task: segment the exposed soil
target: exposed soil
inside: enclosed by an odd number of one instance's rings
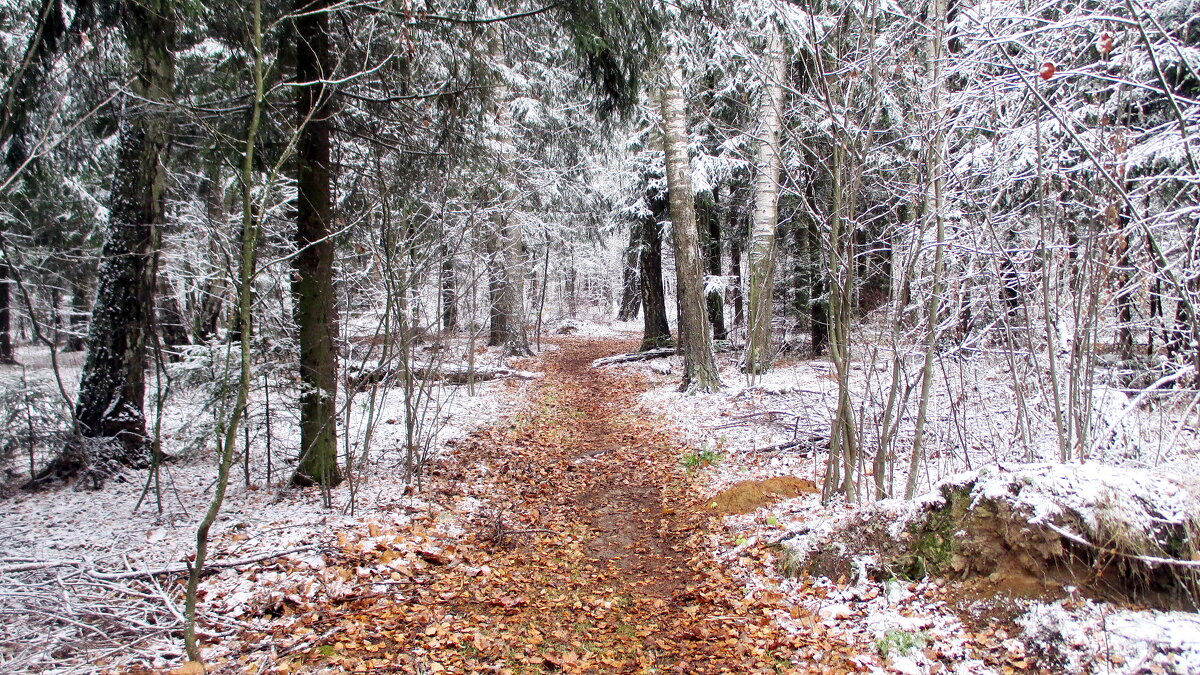
[[[752,512],[758,508],[786,498],[796,497],[803,494],[819,492],[813,481],[792,476],[779,476],[761,480],[748,480],[739,482],[713,497],[709,507],[725,514],[743,514]]]
[[[545,357],[545,378],[532,386],[528,408],[512,417],[508,425],[480,432],[461,445],[441,472],[442,489],[476,497],[488,504],[453,551],[426,556],[441,571],[402,600],[391,604],[365,603],[361,611],[344,613],[333,630],[344,635],[332,650],[317,648],[295,665],[307,669],[338,663],[379,672],[675,672],[698,673],[843,672],[852,670],[844,655],[852,651],[824,636],[785,635],[771,618],[774,612],[799,612],[784,605],[782,597],[749,597],[711,560],[705,541],[715,531],[712,513],[693,491],[679,461],[685,450],[667,425],[650,419],[635,399],[644,384],[631,376],[589,367],[595,357],[636,348],[636,344],[570,339]]]

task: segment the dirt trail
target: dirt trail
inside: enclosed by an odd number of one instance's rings
[[[505,425],[479,433],[461,445],[440,472],[441,489],[477,497],[488,504],[455,549],[427,555],[437,571],[430,582],[418,585],[403,601],[381,607],[373,604],[344,616],[344,634],[356,637],[338,643],[339,655],[358,654],[369,671],[534,673],[559,671],[600,673],[835,672],[847,670],[841,652],[807,636],[784,636],[769,618],[771,611],[786,611],[769,592],[748,599],[702,550],[712,523],[678,467],[683,448],[664,424],[646,419],[635,398],[645,385],[635,377],[589,366],[593,358],[637,347],[630,342],[563,340],[540,364],[547,376],[531,388],[528,408]]]

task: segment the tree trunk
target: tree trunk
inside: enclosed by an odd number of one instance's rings
[[[623,262],[622,296],[616,321],[630,321],[637,317],[641,303],[640,285],[638,276],[640,244],[640,228],[638,224],[633,224],[630,229],[630,238],[624,255]]]
[[[171,100],[174,71],[173,45],[175,33],[173,0],[148,0],[124,5],[122,19],[124,38],[136,73],[130,85],[133,96],[126,101],[121,127],[97,292],[93,310],[75,415],[83,437],[91,439],[116,439],[112,442],[86,444],[84,455],[55,467],[58,471],[88,466],[98,484],[107,470],[105,463],[114,462],[133,467],[145,467],[151,462],[144,415],[146,345],[155,296],[154,261],[160,244],[166,174],[164,163],[168,138],[168,117],[160,106]]]
[[[707,315],[703,284],[704,271],[701,258],[687,143],[686,113],[682,91],[683,73],[677,54],[671,54],[668,59],[661,96],[663,123],[663,139],[676,265],[679,340],[684,356],[684,372],[681,389],[691,391],[717,392],[721,386],[712,351],[710,326]]]
[[[574,260],[572,256],[565,271],[564,286],[568,316],[574,318],[577,313],[578,302],[577,273],[574,264]]]
[[[742,264],[742,257],[745,234],[745,228],[742,220],[735,207],[736,201],[731,200],[728,223],[729,229],[731,275],[733,282],[730,292],[732,296],[733,312],[733,325],[739,328],[745,326],[745,301],[742,286],[743,275]]]
[[[791,312],[800,325],[809,320],[810,305],[812,298],[812,268],[810,264],[810,251],[811,243],[807,218],[797,216],[794,221],[791,229],[793,257],[791,285]]]
[[[776,249],[775,234],[777,223],[780,164],[779,138],[783,100],[783,85],[787,70],[782,39],[777,31],[772,33],[768,47],[769,73],[762,95],[756,166],[755,202],[751,233],[748,244],[750,280],[749,287],[749,320],[747,344],[743,365],[745,372],[751,375],[761,374],[770,369],[774,356],[771,332]]]
[[[296,76],[299,83],[297,109],[300,127],[297,145],[297,220],[296,243],[299,252],[293,262],[294,317],[299,334],[301,395],[300,400],[300,461],[291,479],[292,484],[332,486],[343,480],[337,459],[336,428],[336,405],[338,358],[335,341],[338,321],[333,273],[334,245],[332,238],[331,138],[332,92],[322,81],[333,77],[328,30],[329,0],[297,0],[295,10],[303,15],[295,19],[296,43]]]
[[[634,227],[639,230],[640,241],[639,272],[643,313],[643,338],[640,350],[646,350],[670,346],[672,343],[665,306],[665,292],[662,275],[662,239],[660,223],[667,207],[665,199],[648,197],[651,213],[639,224]]]
[[[1116,258],[1115,283],[1115,305],[1117,324],[1117,345],[1119,354],[1124,361],[1134,358],[1135,341],[1133,328],[1135,283],[1133,279],[1134,275],[1134,267],[1128,239],[1128,229],[1130,218],[1126,208],[1114,206],[1120,210],[1112,226],[1117,229],[1115,237]]]
[[[499,346],[503,344],[507,331],[506,325],[507,315],[502,311],[501,302],[504,280],[504,274],[501,248],[498,234],[493,227],[488,229],[484,236],[485,258],[487,265],[489,324],[488,346]]]
[[[702,211],[702,239],[708,276],[722,277],[722,237],[716,195],[717,191],[714,187],[713,201],[706,204]],[[728,335],[724,314],[724,293],[721,286],[706,290],[707,311],[715,340],[728,340]]]
[[[71,299],[68,326],[69,330],[65,345],[65,351],[75,352],[84,350],[86,345],[85,340],[88,322],[90,286],[88,282],[88,276],[83,266],[77,266],[71,276]]]
[[[944,268],[944,179],[942,175],[946,151],[945,133],[943,127],[944,113],[940,110],[941,100],[943,47],[945,39],[946,0],[931,0],[932,22],[928,53],[932,83],[930,107],[935,114],[933,136],[926,147],[927,155],[926,167],[930,190],[930,203],[926,214],[932,218],[935,232],[934,264],[931,293],[927,311],[926,340],[917,417],[914,426],[912,451],[905,493],[905,499],[912,499],[917,491],[920,467],[924,456],[925,429],[934,371],[940,305],[942,301],[942,284]]]
[[[446,332],[454,332],[458,326],[457,292],[454,259],[449,247],[444,242],[441,246],[440,281],[441,321],[442,330]]]
[[[194,341],[199,344],[206,343],[215,337],[223,309],[225,290],[225,274],[220,270],[208,272],[200,283],[191,302],[192,330]],[[208,159],[209,165],[203,191],[206,209],[206,220],[211,233],[208,239],[207,261],[212,265],[224,255],[217,244],[216,233],[228,226],[225,210],[225,194],[221,176],[222,162],[215,156]]]
[[[11,335],[11,318],[10,314],[11,304],[11,270],[7,264],[0,263],[0,364],[16,364]]]
[[[504,354],[516,356],[532,355],[525,326],[524,307],[524,259],[521,226],[515,215],[517,196],[510,183],[512,179],[508,170],[515,160],[512,135],[515,124],[511,112],[511,93],[506,83],[497,77],[492,96],[496,124],[493,141],[501,149],[495,159],[499,186],[498,203],[492,218],[498,249],[500,287],[495,297],[495,311],[503,315],[502,330],[493,336],[493,341],[502,346]],[[500,66],[506,63],[499,34],[493,30],[490,34],[490,53],[493,63]]]
[[[156,292],[158,301],[157,316],[157,323],[162,342],[165,347],[172,348],[189,344],[188,333],[177,299],[165,278],[159,278]]]
[[[502,345],[504,353],[513,356],[528,356],[533,354],[529,344],[524,319],[524,284],[522,244],[520,225],[514,222],[513,214],[506,210],[494,215],[493,222],[497,233],[500,246],[500,259],[503,267],[501,271],[503,282],[499,290],[498,312],[504,316],[502,335],[498,336],[498,344]]]

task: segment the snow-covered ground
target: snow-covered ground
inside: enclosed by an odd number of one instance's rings
[[[0,501],[0,643],[0,672],[91,672],[90,662],[103,659],[104,647],[122,644],[119,632],[107,637],[82,624],[95,625],[96,613],[109,613],[117,621],[140,617],[169,629],[178,626],[173,593],[156,591],[153,580],[143,577],[108,579],[102,575],[126,575],[181,564],[194,552],[195,527],[209,502],[216,473],[214,405],[205,385],[192,386],[184,370],[207,367],[199,357],[192,363],[172,366],[177,377],[162,416],[163,449],[177,458],[161,466],[159,483],[146,492],[147,471],[115,476],[100,490],[71,486],[30,493],[17,491]],[[358,391],[348,411],[349,429],[341,440],[355,461],[354,479],[323,495],[315,490],[291,490],[286,485],[295,462],[294,393],[275,372],[270,390],[256,389],[250,406],[249,463],[239,447],[227,497],[211,536],[210,563],[293,550],[285,558],[299,565],[311,558],[311,549],[336,540],[338,534],[369,521],[391,528],[428,514],[433,507],[414,492],[406,474],[405,396],[401,389]],[[415,437],[420,450],[432,458],[457,439],[512,412],[526,382],[500,378],[473,385],[425,384],[417,411],[422,425]],[[120,658],[164,665],[179,657],[178,638],[148,629],[143,639],[125,646]],[[231,611],[235,622],[239,588],[221,585],[238,578],[218,575],[205,581],[211,610]],[[18,353],[27,379],[51,387],[45,350],[26,348]],[[62,377],[73,396],[81,364],[78,354],[68,354],[60,362]],[[491,367],[503,361],[495,351],[476,345],[476,364]],[[21,382],[21,368],[5,367],[0,375],[12,384]],[[271,474],[267,481],[267,437],[271,438]],[[454,343],[450,350],[456,360],[467,345]],[[90,616],[71,631],[72,616]],[[267,396],[271,402],[270,432],[265,414]],[[148,605],[166,606],[161,613]]]
[[[1200,673],[1200,622],[1193,613],[1154,611],[1099,602],[1068,593],[1065,598],[1007,598],[940,579],[874,581],[866,573],[867,559],[839,578],[781,575],[781,566],[798,565],[818,547],[835,546],[856,517],[890,523],[897,537],[921,503],[887,500],[865,507],[847,506],[839,497],[824,506],[819,495],[810,494],[769,504],[749,514],[724,516],[725,532],[711,541],[713,555],[734,567],[750,593],[783,593],[800,611],[777,617],[780,624],[796,631],[824,631],[845,636],[863,646],[858,661],[866,672],[929,673],[1013,672],[1038,665],[1068,672],[1141,673]],[[822,482],[829,423],[836,405],[837,386],[832,364],[825,360],[789,360],[752,383],[737,369],[736,354],[718,354],[723,387],[717,394],[684,394],[677,391],[681,357],[616,366],[641,372],[656,385],[642,396],[645,406],[676,425],[698,451],[715,450],[722,458],[700,474],[701,489],[714,495],[740,481],[788,475]],[[1073,504],[1083,514],[1115,479],[1135,503],[1121,506],[1131,522],[1151,511],[1161,517],[1184,502],[1193,510],[1197,500],[1180,485],[1197,485],[1196,440],[1185,405],[1142,405],[1120,389],[1098,386],[1094,396],[1097,420],[1121,441],[1096,454],[1105,464],[1058,466],[1048,463],[1018,476],[1034,486],[1023,492],[1030,512],[1046,516],[1053,503]],[[1056,430],[1043,400],[1024,400],[1026,423],[1016,419],[1017,400],[1003,358],[984,356],[938,364],[943,373],[930,405],[929,452],[919,483],[925,491],[960,472],[1002,462],[1017,468],[1027,460],[1055,461],[1059,451]],[[874,488],[869,459],[879,438],[872,429],[882,404],[880,372],[858,365],[851,379],[868,458],[861,486],[869,495]],[[897,431],[897,461],[884,483],[901,492],[906,482],[913,415],[907,410]],[[1003,491],[1012,487],[997,479],[980,481],[978,489]],[[800,443],[781,451],[772,447],[795,441]],[[1143,506],[1162,502],[1161,512]]]
[[[1001,599],[944,579],[878,581],[866,573],[870,560],[860,560],[836,578],[781,574],[780,548],[795,561],[835,541],[840,528],[869,512],[810,494],[724,518],[725,530],[711,539],[712,556],[730,567],[751,594],[782,594],[795,610],[774,617],[787,630],[842,636],[861,648],[856,660],[866,673],[997,673],[1040,665],[1070,672],[1200,672],[1200,624],[1194,614],[1118,607],[1068,592],[1062,597]],[[145,630],[131,643],[114,630],[111,641],[51,620],[75,612],[101,612],[166,628],[178,626],[174,594],[135,574],[185,562],[214,478],[213,411],[207,388],[193,385],[185,370],[208,368],[201,357],[177,369],[162,421],[165,450],[178,458],[162,466],[160,488],[134,509],[144,490],[145,472],[115,478],[103,491],[64,488],[0,499],[0,633],[0,672],[88,672],[87,663],[110,659],[105,646],[121,644],[120,657],[166,667],[180,658],[179,641],[164,630]],[[252,605],[307,594],[353,592],[354,584],[331,578],[318,590],[295,586],[322,574],[316,550],[358,546],[338,538],[353,529],[368,546],[373,532],[422,531],[432,540],[451,535],[471,500],[435,505],[411,490],[404,473],[406,437],[403,392],[362,389],[354,397],[343,439],[357,465],[356,480],[329,493],[289,490],[284,485],[294,462],[294,394],[283,369],[269,372],[270,389],[257,388],[251,403],[249,481],[239,455],[228,498],[214,531],[210,562],[281,553],[269,570],[251,578],[229,570],[205,579],[203,608],[233,631]],[[675,425],[697,450],[710,450],[722,459],[697,473],[702,489],[713,495],[742,480],[791,475],[821,483],[828,424],[836,402],[836,381],[829,361],[790,359],[752,383],[737,370],[735,353],[721,354],[723,390],[710,396],[678,393],[679,357],[615,366],[642,372],[654,386],[641,399],[647,411]],[[935,387],[930,420],[931,452],[919,482],[925,490],[964,471],[1030,459],[1053,460],[1058,451],[1054,425],[1034,396],[1025,402],[1025,422],[1015,421],[1013,389],[1002,359],[988,357],[942,363],[944,386]],[[1099,417],[1137,451],[1103,453],[1107,467],[1154,467],[1184,480],[1195,474],[1196,433],[1172,405],[1138,406],[1119,388],[1099,388],[1095,399]],[[460,386],[440,384],[425,389],[424,430],[416,439],[434,455],[472,430],[511,413],[526,383],[507,379]],[[1045,492],[1084,497],[1101,489],[1071,468],[1044,463],[1027,477]],[[641,325],[575,321],[547,325],[543,335],[636,339]],[[0,374],[10,386],[53,387],[44,350],[25,348],[19,354],[27,369],[4,367]],[[430,360],[494,367],[502,363],[495,351],[467,342],[420,353]],[[879,371],[857,367],[853,374],[863,429],[869,429],[881,403]],[[870,505],[870,517],[888,523],[897,536],[922,502],[888,500]],[[61,359],[63,382],[72,396],[81,363],[77,353]],[[902,453],[884,484],[903,487],[908,463]],[[911,441],[912,414],[903,414],[895,446],[903,450]],[[419,535],[403,544],[414,556],[426,535]],[[1025,493],[1033,511],[1044,506],[1034,490]],[[272,479],[267,481],[267,439],[272,443]],[[1151,479],[1138,488],[1152,492],[1163,486]],[[975,489],[1005,491],[996,480]]]

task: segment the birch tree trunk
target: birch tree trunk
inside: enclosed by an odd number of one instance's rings
[[[336,291],[333,278],[332,204],[331,169],[332,93],[324,82],[333,78],[328,27],[329,1],[296,0],[296,11],[302,15],[295,19],[297,76],[299,83],[297,105],[300,128],[297,146],[297,221],[296,244],[300,252],[294,260],[295,274],[292,285],[295,321],[299,332],[301,393],[300,402],[300,462],[292,479],[293,484],[331,486],[343,480],[337,460],[336,399],[338,361],[335,340],[337,329]]]
[[[775,238],[777,223],[780,164],[780,148],[779,139],[783,99],[783,83],[786,76],[786,63],[782,38],[776,30],[770,36],[767,54],[769,69],[762,94],[760,127],[757,142],[755,201],[751,232],[748,244],[749,290],[749,320],[747,344],[743,366],[745,372],[751,376],[766,372],[772,366],[773,356],[771,330],[776,248]]]
[[[155,297],[155,260],[160,245],[166,175],[164,159],[168,142],[168,116],[163,106],[172,98],[175,64],[172,49],[176,29],[173,0],[149,0],[123,5],[122,28],[134,74],[120,130],[117,160],[110,197],[109,215],[98,278],[99,284],[92,314],[75,416],[83,437],[93,439],[115,439],[116,443],[88,444],[87,457],[66,461],[76,467],[58,466],[57,470],[78,468],[84,463],[101,472],[107,460],[134,467],[147,467],[151,460],[144,415],[146,351]]]
[[[663,140],[676,264],[679,340],[684,356],[684,374],[680,389],[690,391],[717,392],[721,386],[711,346],[711,333],[703,287],[704,269],[700,250],[689,157],[685,106],[682,93],[683,73],[676,53],[668,56],[661,95],[663,123]]]

